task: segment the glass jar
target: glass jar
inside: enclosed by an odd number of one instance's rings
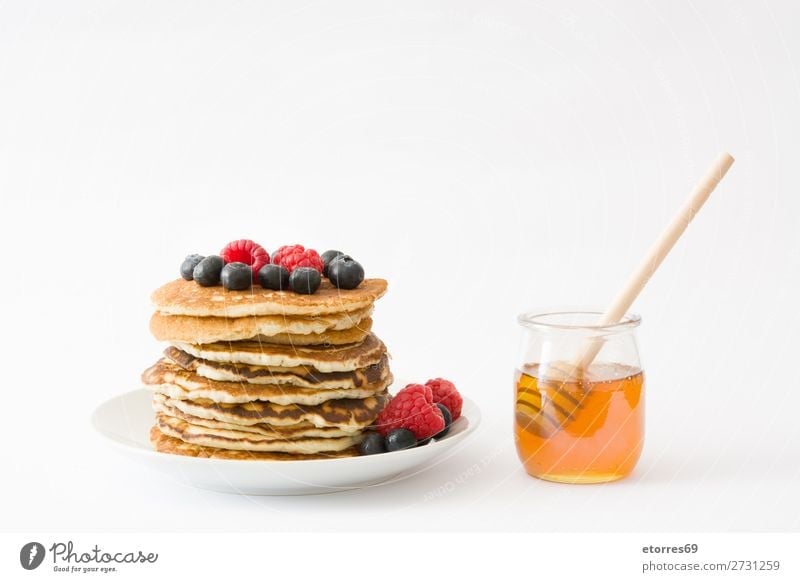
[[[515,379],[515,439],[518,455],[528,473],[536,478],[563,483],[600,483],[621,479],[631,473],[641,454],[644,435],[644,376],[639,357],[636,330],[641,320],[637,315],[626,315],[620,322],[609,325],[598,325],[602,311],[584,309],[569,309],[522,314],[517,318],[524,331]]]

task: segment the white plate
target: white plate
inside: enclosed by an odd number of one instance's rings
[[[149,431],[154,422],[154,413],[151,406],[152,393],[143,388],[110,399],[98,407],[92,415],[92,423],[95,429],[123,454],[196,487],[222,492],[253,495],[296,495],[326,493],[374,485],[398,478],[402,478],[401,474],[416,468],[451,449],[475,430],[480,421],[480,412],[472,401],[465,399],[461,417],[455,421],[446,437],[412,449],[382,454],[334,459],[283,461],[234,460],[199,458],[156,452],[149,441]]]

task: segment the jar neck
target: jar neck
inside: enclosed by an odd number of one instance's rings
[[[609,338],[618,335],[630,334],[639,326],[641,319],[637,314],[627,314],[617,322],[609,324],[602,324],[603,310],[588,308],[565,308],[555,310],[526,312],[518,316],[518,323],[528,331],[542,335],[571,337],[572,336]]]
[[[583,361],[588,349],[596,349],[596,355],[592,361],[593,365],[608,364],[621,365],[635,368],[640,367],[636,334],[640,319],[637,315],[626,315],[621,321],[611,325],[601,325],[597,323],[602,315],[602,310],[586,309],[565,309],[542,312],[533,312],[520,315],[518,320],[523,329],[521,352],[518,362],[523,365],[535,364],[546,365],[576,364]]]

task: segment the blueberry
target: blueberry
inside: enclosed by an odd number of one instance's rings
[[[328,269],[331,262],[338,257],[345,256],[341,251],[335,250],[329,250],[322,253],[321,257],[324,265],[323,270],[323,275],[328,278]]]
[[[330,262],[331,264],[336,261],[342,260],[349,261],[354,261],[353,257],[347,254],[341,253],[332,258]]]
[[[291,289],[297,293],[304,294],[313,294],[318,288],[321,282],[320,272],[313,268],[307,267],[296,267],[289,276],[289,285]]]
[[[217,255],[211,255],[201,260],[195,267],[193,271],[193,279],[202,286],[213,286],[219,284],[222,269],[224,265],[223,259]]]
[[[232,262],[224,265],[221,274],[221,281],[224,288],[230,290],[242,290],[249,289],[252,283],[252,270],[250,266],[241,262]]]
[[[272,264],[267,264],[260,269],[258,273],[259,284],[265,288],[275,290],[285,290],[289,289],[289,280],[290,276],[288,270],[280,265]]]
[[[195,267],[198,263],[204,259],[203,255],[194,254],[186,256],[180,267],[180,273],[182,278],[188,281],[193,280],[193,271]]]
[[[364,270],[360,263],[359,263],[347,255],[341,255],[331,262],[328,271],[328,276],[331,282],[339,289],[355,289],[364,279]]]
[[[440,403],[435,404],[441,411],[444,418],[445,424],[445,428],[434,436],[433,438],[438,439],[445,437],[448,433],[452,424],[452,416],[448,408]]]
[[[401,428],[392,430],[388,433],[385,439],[386,450],[390,452],[414,447],[417,443],[414,433],[407,429]]]
[[[386,449],[383,437],[379,433],[370,431],[366,435],[359,448],[361,455],[366,455],[377,454],[386,452]]]

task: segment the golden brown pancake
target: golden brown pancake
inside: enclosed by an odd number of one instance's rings
[[[161,432],[157,426],[152,426],[150,433],[150,440],[158,452],[203,458],[238,460],[271,461],[316,460],[356,456],[359,454],[356,447],[339,451],[307,455],[271,452],[262,452],[222,449],[200,446],[184,442],[177,438],[171,437]]]
[[[184,369],[204,378],[221,382],[232,382],[258,384],[289,385],[301,388],[336,389],[352,389],[379,382],[388,375],[388,355],[384,354],[381,360],[376,364],[352,371],[323,373],[306,366],[287,368],[268,366],[256,366],[245,364],[218,362],[201,359],[186,353],[173,346],[164,349],[164,356],[171,362]]]
[[[257,336],[251,339],[258,342],[285,345],[307,346],[312,345],[322,346],[343,345],[357,343],[363,341],[372,329],[373,321],[369,316],[358,323],[358,325],[344,330],[332,330],[320,333],[299,334],[289,333],[283,333],[271,336]]]
[[[170,397],[185,400],[199,400],[203,399],[221,403],[244,403],[254,401],[263,401],[283,405],[297,404],[307,406],[315,406],[332,399],[355,399],[365,398],[384,391],[391,384],[392,376],[388,371],[374,383],[339,389],[304,388],[286,384],[254,384],[243,382],[222,382],[208,379],[180,367],[166,359],[162,359],[142,373],[142,380],[147,388]]]
[[[288,426],[303,422],[309,422],[317,427],[337,427],[350,433],[371,425],[390,398],[387,393],[382,393],[362,399],[343,399],[329,400],[317,406],[283,405],[259,401],[240,403],[218,403],[207,399],[187,400],[171,398],[159,393],[154,393],[154,399],[168,406],[178,409],[187,414],[231,424],[246,424],[250,425],[264,423],[276,426]]]
[[[173,344],[164,353],[168,356],[144,372],[143,381],[154,391],[153,404],[158,419],[151,431],[151,440],[158,451],[192,456],[228,459],[279,460],[333,458],[355,455],[365,427],[371,425],[390,398],[386,390],[392,380],[385,346],[371,332],[373,303],[387,291],[385,279],[367,279],[355,290],[338,290],[325,279],[316,293],[311,295],[266,290],[257,286],[245,291],[231,291],[218,287],[204,287],[179,279],[158,288],[151,296],[157,310],[151,320],[151,331],[157,339]]]
[[[343,346],[283,346],[250,341],[230,342],[222,342],[201,345],[176,341],[174,345],[182,351],[201,359],[215,362],[238,363],[259,366],[275,366],[291,368],[302,366],[309,366],[321,372],[332,372],[356,370],[379,363],[386,352],[386,346],[373,334],[369,334],[362,343]]]
[[[358,444],[363,438],[361,434],[324,438],[317,437],[283,438],[275,438],[241,431],[210,428],[191,424],[182,419],[161,414],[156,415],[156,425],[162,433],[192,444],[225,449],[264,452],[278,452],[298,454],[316,454],[321,452],[345,450]]]
[[[255,286],[245,291],[229,291],[220,286],[203,287],[194,282],[178,279],[164,285],[152,293],[151,299],[157,311],[163,314],[208,317],[226,317],[233,318],[268,315],[285,315],[297,316],[327,314],[359,310],[370,306],[387,291],[387,282],[382,279],[366,279],[354,290],[339,290],[324,278],[315,294],[305,295],[287,291],[274,291]]]
[[[166,315],[157,312],[152,315],[150,322],[150,331],[159,341],[180,342],[188,342],[203,344],[224,341],[248,340],[257,336],[267,336],[285,333],[300,335],[307,334],[321,334],[327,331],[338,331],[358,327],[361,321],[368,320],[372,310],[372,305],[355,311],[334,313],[314,316],[298,316],[270,315],[232,318],[224,317],[202,317],[179,315]]]
[[[237,425],[194,416],[183,412],[175,407],[168,406],[165,402],[153,399],[153,408],[155,412],[182,419],[194,425],[205,426],[210,428],[242,431],[275,438],[325,437],[334,437],[351,435],[358,431],[346,431],[333,427],[316,427],[311,423],[303,422],[287,426],[275,426],[262,423],[253,425]]]

